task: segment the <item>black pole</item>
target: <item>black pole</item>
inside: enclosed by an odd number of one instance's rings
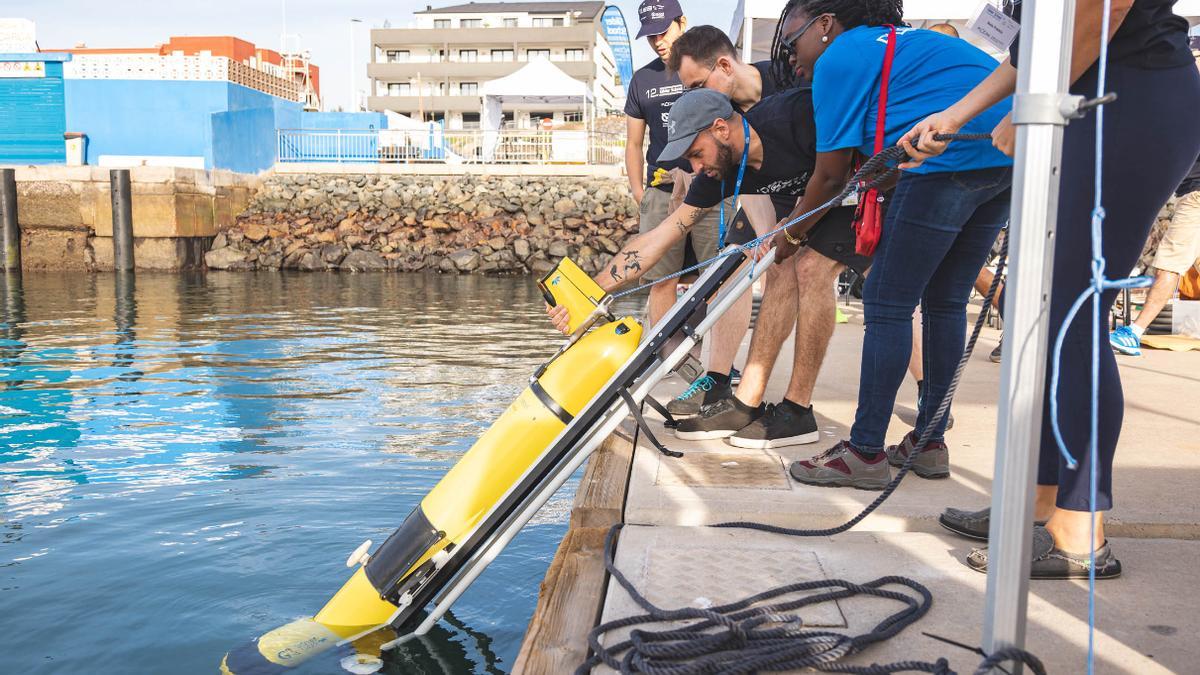
[[[0,245],[3,249],[3,271],[20,273],[21,267],[21,234],[18,221],[17,198],[15,175],[15,168],[0,169],[0,231]]]
[[[129,169],[112,169],[110,173],[112,208],[112,215],[114,270],[118,272],[130,271],[134,269],[133,235],[130,173]]]

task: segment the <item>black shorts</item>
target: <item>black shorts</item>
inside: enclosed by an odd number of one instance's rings
[[[807,247],[826,257],[843,264],[860,275],[864,274],[871,264],[872,257],[861,255],[856,252],[856,236],[853,226],[854,207],[837,207],[829,211],[806,235],[805,242]]]

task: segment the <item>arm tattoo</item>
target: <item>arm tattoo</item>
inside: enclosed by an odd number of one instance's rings
[[[619,273],[617,265],[613,264],[610,268],[609,272],[611,277],[616,281],[621,281],[624,277]]]
[[[639,271],[642,269],[641,264],[641,257],[638,251],[634,250],[630,250],[625,253],[626,261],[624,265],[624,269],[626,272],[633,271]]]
[[[691,212],[683,214],[677,224],[681,234],[687,234],[698,221],[704,216],[708,209],[702,208],[694,208]]]

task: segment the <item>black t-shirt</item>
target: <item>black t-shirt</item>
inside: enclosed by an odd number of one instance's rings
[[[1200,157],[1198,157],[1196,162],[1180,184],[1177,189],[1175,195],[1181,197],[1194,191],[1200,191]]]
[[[815,165],[816,151],[816,135],[810,87],[786,90],[764,98],[744,115],[761,140],[763,155],[762,164],[756,171],[747,167],[743,180],[741,194],[769,194],[778,205],[788,203],[794,206],[797,197],[802,196]],[[722,192],[722,182],[701,173],[694,178],[684,201],[688,205],[701,208],[713,208],[724,198],[734,195],[736,174],[726,177]]]
[[[761,77],[761,84],[760,101],[778,92],[779,90],[770,72],[771,66],[771,61],[767,60],[753,63],[751,64],[759,73]],[[734,104],[734,108],[739,112],[744,112],[740,107]]]
[[[1187,20],[1173,13],[1176,0],[1135,0],[1129,12],[1109,43],[1109,62],[1150,69],[1170,68],[1194,63],[1188,44],[1187,34],[1189,27]],[[1010,55],[1013,66],[1018,65],[1019,35],[1010,48]],[[1019,22],[1021,17],[1021,2],[1015,2],[1006,11]]]
[[[656,58],[650,63],[636,71],[631,80],[624,111],[629,116],[646,121],[649,137],[649,144],[646,155],[646,180],[647,186],[655,170],[659,165],[654,161],[659,155],[667,142],[667,126],[670,107],[683,94],[683,86],[677,74],[668,73],[664,61]],[[665,163],[661,168],[668,169],[684,166],[679,163]]]

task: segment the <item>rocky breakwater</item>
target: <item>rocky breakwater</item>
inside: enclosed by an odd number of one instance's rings
[[[591,177],[274,175],[267,179],[235,224],[217,235],[204,259],[214,269],[382,270],[488,274],[545,273],[560,257],[571,256],[586,272],[595,273],[637,228],[637,209],[623,181]]]

